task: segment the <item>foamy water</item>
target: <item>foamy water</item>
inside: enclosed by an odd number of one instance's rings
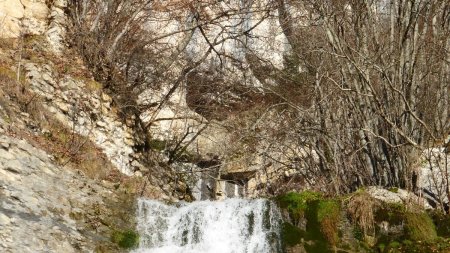
[[[281,218],[279,210],[272,202],[262,199],[249,200],[243,199],[228,199],[221,201],[199,201],[183,204],[177,207],[165,204],[159,201],[140,199],[138,203],[137,219],[138,223],[138,230],[141,236],[140,247],[132,252],[137,253],[276,253],[281,252],[280,239],[280,224]]]

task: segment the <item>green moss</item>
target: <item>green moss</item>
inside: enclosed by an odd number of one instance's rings
[[[449,238],[450,238],[450,215],[445,215],[439,212],[435,212],[431,214],[431,216],[434,221],[434,223],[436,226],[437,235],[442,237]]]
[[[378,208],[375,212],[375,221],[378,223],[385,221],[389,223],[391,225],[402,225],[404,222],[406,210],[406,208],[403,204],[391,203],[384,203],[383,205]]]
[[[332,252],[334,247],[339,243],[339,232],[338,227],[341,217],[341,206],[339,201],[334,199],[324,199],[321,193],[307,191],[299,193],[292,192],[276,197],[281,208],[287,210],[294,224],[301,224],[306,222],[305,231],[298,227],[288,223],[283,224],[282,235],[283,245],[290,247],[305,241],[303,246],[307,252]]]
[[[135,231],[129,230],[121,231],[117,230],[112,232],[111,241],[119,245],[121,248],[128,249],[134,248],[138,246],[139,242],[139,235]]]
[[[388,189],[390,191],[394,193],[398,193],[398,190],[400,190],[396,187],[392,187]]]
[[[296,221],[302,217],[303,217],[305,212],[308,207],[309,203],[322,198],[321,194],[317,192],[308,191],[304,191],[300,193],[292,192],[277,197],[277,200],[281,208],[286,208],[289,212],[292,218]]]
[[[405,233],[408,238],[413,241],[422,241],[431,242],[437,239],[437,234],[435,226],[432,220],[428,214],[424,212],[416,213],[409,212],[405,214]]]
[[[382,243],[377,246],[377,247],[379,251],[380,252],[384,252],[384,251],[386,247],[386,245]]]
[[[395,248],[399,248],[401,247],[401,243],[396,241],[393,241],[389,243],[388,248],[395,249]]]
[[[302,239],[305,235],[304,231],[303,231],[297,227],[285,221],[282,225],[281,237],[283,242],[285,246],[291,247],[301,243]]]
[[[383,253],[413,253],[444,252],[450,252],[450,239],[438,238],[432,242],[417,241],[403,240],[402,242],[396,241],[391,241],[387,247],[383,244],[379,244],[377,248],[378,248],[378,252]]]
[[[339,217],[340,213],[340,204],[338,201],[334,200],[321,200],[320,202],[319,200],[318,211],[318,221],[321,222],[326,219],[335,219]]]
[[[318,202],[317,215],[317,219],[320,224],[320,229],[323,234],[327,240],[332,246],[336,246],[339,240],[338,230],[338,226],[341,218],[340,215],[341,210],[341,206],[339,202],[335,200],[321,200]]]
[[[328,238],[324,235],[322,225],[320,221],[319,223],[318,216],[319,208],[321,200],[315,199],[317,200],[312,200],[308,202],[307,208],[305,212],[305,217],[307,221],[305,237],[305,241],[309,241],[314,242],[304,246],[307,252],[322,253],[329,252],[333,252],[330,248],[329,242]]]
[[[409,240],[405,240],[401,243],[404,243],[402,244],[408,246],[413,245],[413,242]]]

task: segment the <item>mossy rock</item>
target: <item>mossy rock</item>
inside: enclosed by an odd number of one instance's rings
[[[405,215],[405,233],[408,238],[413,241],[419,241],[432,242],[437,239],[437,234],[435,226],[432,220],[429,215],[425,212],[414,213],[412,212],[407,212]]]
[[[437,248],[443,249],[446,247],[441,245],[438,248],[436,242],[440,239],[437,234],[435,225],[427,212],[411,211],[407,210],[405,206],[401,205],[387,204],[377,211],[377,221],[386,221],[390,224],[394,225],[403,226],[403,228],[400,232],[392,234],[393,233],[385,234],[378,238],[378,246],[379,252],[419,252],[449,252],[445,251],[437,250]],[[447,244],[446,248],[450,248],[450,244]]]
[[[318,200],[322,198],[322,194],[317,192],[308,191],[304,191],[300,193],[290,192],[286,194],[278,196],[276,199],[282,209],[287,209],[292,219],[294,219],[294,222],[298,222],[299,219],[303,217],[308,206],[312,201]]]
[[[375,212],[375,222],[379,223],[384,221],[389,223],[391,225],[402,225],[404,222],[405,218],[406,208],[403,204],[389,203],[384,203],[383,205],[378,208]]]
[[[291,247],[301,243],[303,238],[305,234],[305,231],[303,231],[297,227],[287,222],[282,223],[281,238],[283,242],[285,247]]]
[[[341,220],[341,204],[336,200],[321,200],[318,202],[317,213],[317,219],[320,225],[321,231],[327,240],[332,246],[337,246],[339,239],[338,230],[338,226]]]
[[[277,197],[276,199],[281,208],[288,211],[290,217],[293,221],[294,225],[290,223],[284,223],[282,227],[282,239],[284,247],[292,247],[296,245],[302,244],[306,252],[312,252],[316,253],[327,252],[334,252],[334,248],[339,242],[339,231],[338,226],[341,220],[341,202],[335,199],[325,199],[321,193],[307,191],[299,193],[291,192]],[[306,225],[304,230],[296,226],[300,219],[306,220]]]
[[[123,231],[117,230],[113,232],[111,236],[111,241],[117,244],[122,248],[127,249],[131,249],[137,247],[139,244],[139,234],[136,232],[132,230],[127,230]]]
[[[450,240],[443,238],[437,238],[434,242],[414,241],[407,240],[399,241],[393,241],[388,244],[386,247],[385,244],[379,244],[377,247],[377,252],[384,253],[446,253],[450,252]]]
[[[446,215],[439,212],[434,212],[430,214],[433,220],[436,227],[437,235],[444,238],[450,238],[450,215]]]

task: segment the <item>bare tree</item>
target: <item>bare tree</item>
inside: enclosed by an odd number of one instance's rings
[[[313,148],[319,156],[319,163],[311,169],[323,175],[336,191],[347,191],[361,185],[372,185],[395,186],[411,188],[412,167],[425,147],[432,145],[449,133],[449,61],[449,5],[442,2],[425,1],[294,1],[278,0],[278,9],[280,24],[292,50],[287,61],[287,67],[281,71],[271,68],[272,78],[276,80],[277,90],[266,84],[266,88],[280,97],[298,114],[294,124],[299,145]],[[310,105],[301,103],[290,98],[291,87],[282,85],[285,79],[291,79],[312,101]],[[262,66],[267,66],[262,62],[254,61],[253,69],[256,74]],[[260,80],[264,82],[263,75]]]
[[[148,136],[149,123],[141,122],[140,113],[149,109],[156,111],[164,106],[177,89],[186,85],[188,105],[206,118],[222,120],[245,111],[256,110],[258,117],[245,129],[239,132],[238,140],[252,140],[255,144],[268,143],[261,154],[266,157],[267,163],[279,163],[281,170],[296,169],[299,175],[311,185],[329,186],[337,193],[350,191],[362,185],[377,185],[413,188],[413,166],[424,148],[437,144],[449,132],[450,6],[444,1],[358,1],[270,0],[258,1],[118,0],[102,1],[72,0],[71,5],[75,43],[98,80],[105,84],[126,117],[133,118],[135,127]],[[266,21],[274,24],[285,41],[275,47],[285,47],[281,68],[274,60],[263,57],[255,45],[262,42],[275,46],[274,36],[264,36],[258,33],[259,26]],[[158,102],[137,103],[143,91],[157,89],[162,84],[170,87]],[[275,157],[272,151],[277,149],[285,158]],[[285,144],[281,152],[279,146]]]

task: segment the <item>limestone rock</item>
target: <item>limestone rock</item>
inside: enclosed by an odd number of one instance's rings
[[[132,173],[130,156],[134,153],[133,149],[134,143],[133,137],[129,133],[133,131],[121,122],[112,110],[106,110],[98,111],[104,102],[101,101],[111,99],[106,95],[101,96],[94,93],[89,93],[84,89],[83,81],[73,79],[69,76],[56,80],[53,76],[54,69],[48,64],[40,65],[33,63],[26,63],[24,66],[26,75],[30,81],[31,90],[39,95],[47,98],[46,108],[53,113],[55,118],[70,129],[74,127],[73,120],[77,122],[75,126],[75,131],[81,135],[86,136],[99,146],[115,166],[124,174],[131,175]],[[78,99],[83,96],[83,99]]]
[[[422,206],[427,209],[431,209],[432,207],[425,199],[417,196],[413,193],[407,191],[403,189],[397,189],[397,188],[390,190],[374,186],[370,186],[372,187],[368,187],[367,192],[374,198],[387,203],[408,204],[413,204]]]
[[[0,28],[0,37],[12,38],[16,38],[24,34],[42,35],[47,28],[47,18],[49,10],[44,0],[5,0],[0,2],[0,18],[3,22]]]

